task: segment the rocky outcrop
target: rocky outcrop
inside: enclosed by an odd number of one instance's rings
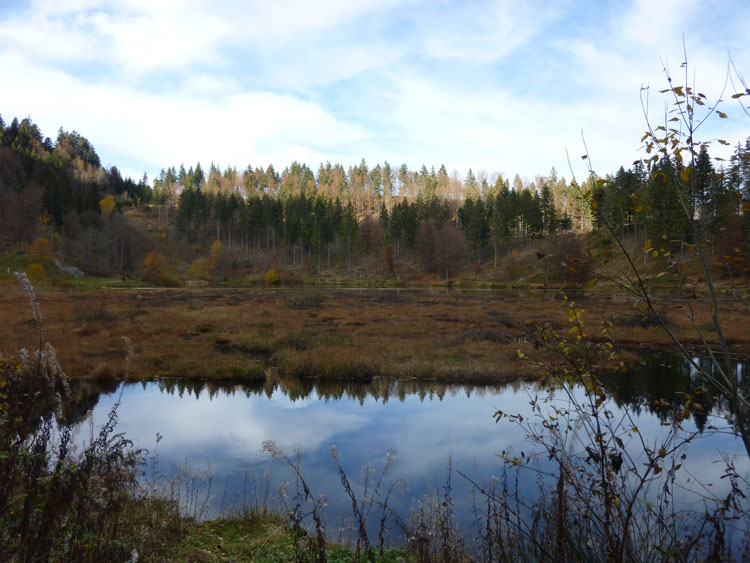
[[[63,264],[57,259],[55,259],[54,262],[55,267],[64,272],[77,278],[84,278],[85,276],[84,272],[81,270],[72,266],[67,266]]]

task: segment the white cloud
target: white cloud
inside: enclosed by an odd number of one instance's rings
[[[634,103],[627,122],[623,127],[623,110],[615,103],[594,103],[587,101],[561,103],[552,96],[544,100],[528,99],[497,90],[468,92],[459,86],[451,88],[423,79],[402,77],[397,81],[401,88],[394,96],[393,127],[400,126],[398,138],[404,141],[398,146],[413,159],[409,163],[418,165],[420,159],[437,164],[443,162],[464,172],[469,168],[495,170],[511,176],[517,172],[531,177],[536,173],[546,173],[554,165],[562,175],[569,176],[564,149],[569,146],[575,158],[582,153],[581,129],[585,132],[591,148],[596,150],[597,159],[609,172],[609,167],[623,162],[623,157],[633,160],[638,143],[640,127],[631,125],[640,116]],[[464,103],[471,95],[471,104]]]
[[[396,3],[382,1],[313,3],[296,0],[281,2],[210,2],[202,0],[151,2],[128,0],[117,2],[92,1],[60,2],[38,0],[0,24],[0,44],[10,45],[36,60],[77,64],[102,64],[123,72],[126,77],[133,78],[155,70],[184,71],[197,64],[223,68],[226,49],[237,49],[245,55],[254,55],[312,38],[318,42],[323,32],[374,11],[383,12]]]
[[[458,3],[445,10],[426,10],[415,19],[421,29],[421,51],[431,58],[446,59],[468,59],[474,62],[489,62],[505,55],[532,39],[562,14],[561,5],[537,1],[515,2],[494,1],[486,3],[479,7],[472,3]]]
[[[695,17],[695,11],[699,5],[699,0],[663,0],[656,2],[649,0],[635,0],[613,24],[613,28],[619,31],[627,39],[629,44],[651,49],[663,47],[665,42],[679,41],[681,35],[685,30],[689,21]]]
[[[330,114],[317,103],[289,96],[262,92],[233,93],[214,92],[207,103],[205,91],[188,90],[167,95],[154,95],[127,88],[117,88],[87,83],[61,72],[30,65],[23,58],[6,56],[3,65],[14,77],[14,86],[3,95],[3,114],[23,116],[32,109],[34,119],[46,134],[54,137],[57,128],[76,129],[93,142],[105,164],[118,166],[126,173],[137,178],[146,170],[152,178],[162,166],[215,162],[242,167],[248,164],[270,163],[282,168],[293,160],[308,157],[324,160],[350,143],[358,142],[368,138],[368,131],[359,125],[343,122]],[[137,163],[128,167],[124,162]]]
[[[444,164],[463,173],[469,168],[532,176],[554,167],[567,176],[564,148],[581,153],[580,130],[585,132],[594,158],[603,172],[632,162],[644,126],[638,96],[642,83],[658,89],[664,82],[660,59],[679,71],[683,32],[698,84],[707,95],[719,95],[724,78],[727,46],[741,69],[750,69],[750,48],[744,45],[750,8],[740,2],[725,3],[723,11],[694,1],[683,3],[623,2],[594,8],[569,2],[549,7],[548,3],[386,1],[308,3],[301,0],[243,3],[198,0],[154,2],[144,0],[59,2],[36,0],[24,8],[4,12],[0,25],[0,65],[11,79],[4,86],[0,110],[5,117],[30,115],[50,137],[59,126],[74,128],[92,140],[104,162],[135,176],[173,164],[215,161],[223,165],[272,164],[282,168],[294,159],[314,166],[320,161],[406,162],[411,166]],[[722,136],[733,142],[746,136],[745,117],[705,129],[708,136]],[[652,94],[652,109],[662,103]]]
[[[362,0],[355,2],[348,0],[335,0],[324,2],[310,2],[306,0],[287,0],[275,2],[266,2],[261,0],[250,4],[246,12],[236,14],[237,20],[255,41],[278,43],[296,41],[302,36],[316,35],[356,19],[388,11],[402,2],[398,0]],[[228,5],[235,5],[230,1]]]
[[[151,386],[147,391],[129,394],[122,398],[118,431],[122,431],[140,447],[151,448],[157,430],[164,438],[159,447],[162,454],[176,460],[184,459],[186,452],[191,452],[190,463],[200,465],[212,460],[200,457],[212,453],[215,448],[223,448],[223,455],[241,452],[243,456],[261,458],[260,448],[264,440],[275,439],[282,448],[289,450],[302,445],[312,450],[332,442],[342,429],[354,431],[366,422],[362,414],[351,414],[328,408],[320,409],[317,400],[295,405],[286,400],[283,406],[260,398],[249,399],[241,393],[234,396],[220,395],[214,400],[161,393],[156,386]],[[94,420],[95,428],[101,424],[110,406],[108,400],[97,407]]]

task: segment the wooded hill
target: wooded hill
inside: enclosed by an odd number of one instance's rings
[[[272,166],[221,169],[215,165],[165,168],[151,184],[145,174],[139,182],[123,177],[116,167],[103,168],[93,145],[79,133],[60,130],[54,143],[28,118],[6,124],[0,116],[0,233],[3,250],[28,250],[39,240],[49,241],[47,251],[91,274],[143,276],[146,257],[164,256],[162,268],[172,273],[151,281],[174,281],[174,277],[220,279],[287,266],[311,274],[331,271],[372,276],[418,275],[453,276],[505,260],[510,270],[515,252],[533,248],[543,255],[553,250],[565,266],[587,259],[582,234],[596,232],[604,222],[617,233],[644,241],[657,238],[677,249],[696,243],[708,243],[713,251],[731,247],[746,251],[750,228],[750,137],[736,148],[730,161],[718,168],[705,148],[691,167],[664,156],[649,173],[640,162],[603,177],[591,176],[581,185],[564,180],[554,169],[529,181],[469,171],[463,179],[444,168],[411,170],[404,164],[394,169],[388,162],[369,168],[364,159],[357,165],[320,164],[316,175],[307,165],[293,162],[279,174]],[[683,196],[704,240],[691,241],[690,221],[680,207],[678,195]],[[583,270],[574,275],[569,267],[564,281],[580,280]]]

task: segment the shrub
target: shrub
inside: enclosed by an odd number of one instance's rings
[[[48,265],[52,264],[54,257],[49,239],[41,237],[34,240],[29,250],[29,258],[32,263],[44,265]]]
[[[273,285],[277,284],[279,280],[279,276],[274,268],[270,268],[266,273],[265,277],[265,281],[267,285]]]
[[[188,277],[195,279],[211,280],[211,271],[212,267],[207,258],[203,257],[198,258],[192,262],[188,270]]]
[[[211,245],[210,254],[210,264],[212,269],[218,266],[221,259],[222,253],[222,245],[219,240],[215,240]]]
[[[46,273],[43,265],[38,263],[33,263],[28,267],[26,272],[29,279],[32,283],[37,283],[42,280],[46,279]]]
[[[167,262],[165,256],[155,251],[151,251],[146,257],[142,265],[143,279],[153,284],[168,287],[172,287],[179,286],[179,281],[168,274],[167,267]]]
[[[102,216],[107,220],[110,218],[116,206],[116,202],[114,198],[110,193],[104,199],[100,200],[99,205]]]

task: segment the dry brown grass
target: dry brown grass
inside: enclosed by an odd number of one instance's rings
[[[39,287],[39,293],[44,321],[44,338],[54,344],[65,367],[74,376],[151,378],[162,375],[207,378],[253,379],[262,377],[267,365],[296,375],[367,379],[375,375],[492,381],[533,374],[533,365],[517,359],[516,350],[545,359],[534,347],[535,327],[542,322],[562,331],[568,327],[567,315],[558,298],[505,296],[496,292],[383,291],[234,289],[74,290]],[[608,295],[578,299],[577,304],[586,310],[584,317],[589,331],[595,338],[600,321],[611,320],[615,327],[612,333],[619,345],[635,348],[667,347],[671,341],[661,328],[642,323],[631,301]],[[7,354],[27,344],[37,333],[22,290],[7,286],[0,288],[0,307],[5,322],[0,326],[0,351]],[[720,301],[726,330],[733,352],[744,357],[750,354],[750,314],[727,295]],[[685,342],[698,343],[697,333],[684,315],[686,304],[674,298],[666,311],[674,331]],[[699,296],[689,302],[698,313],[699,324],[706,327],[710,320],[709,303]],[[125,335],[133,342],[134,354],[128,365]]]

